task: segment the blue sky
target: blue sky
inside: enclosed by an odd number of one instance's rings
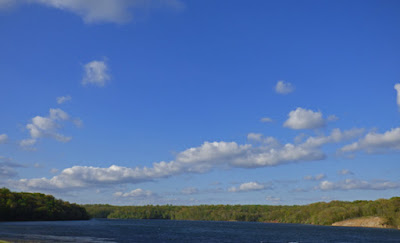
[[[306,204],[318,201],[390,198],[399,195],[400,105],[400,22],[399,1],[228,1],[145,0],[141,1],[75,0],[0,0],[0,111],[0,184],[13,190],[49,193],[66,200],[81,203],[106,203],[122,205],[165,204]]]

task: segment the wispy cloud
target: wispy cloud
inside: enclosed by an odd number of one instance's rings
[[[280,81],[278,81],[275,87],[275,91],[280,94],[288,94],[294,91],[295,87],[290,83],[282,80]]]
[[[74,13],[82,18],[84,22],[89,24],[102,22],[121,23],[127,22],[133,19],[134,17],[135,10],[142,11],[140,10],[146,11],[149,9],[167,9],[180,10],[184,9],[184,4],[179,0],[0,0],[0,9],[7,8],[21,4],[38,4],[57,9]]]
[[[264,117],[259,120],[264,123],[269,123],[273,121],[271,118],[267,117]]]
[[[3,179],[11,178],[16,176],[19,174],[15,171],[15,167],[16,168],[27,167],[23,165],[18,163],[12,162],[14,161],[10,158],[2,156],[0,156],[0,181]]]
[[[247,135],[247,139],[250,141],[262,143],[266,146],[269,145],[267,146],[275,147],[279,147],[280,145],[279,141],[276,138],[272,137],[264,137],[262,134],[258,133],[250,133]]]
[[[345,179],[347,180],[336,182],[326,181],[322,181],[317,188],[323,191],[342,190],[380,190],[395,189],[400,188],[400,183],[396,182],[384,181],[369,181],[354,179]]]
[[[72,97],[68,95],[66,96],[61,96],[56,98],[58,104],[62,104],[67,102],[71,100],[72,98]]]
[[[269,196],[267,196],[266,199],[266,201],[271,202],[269,203],[277,204],[281,202],[281,199],[277,197]]]
[[[122,192],[118,192],[114,193],[114,196],[119,197],[124,197],[139,198],[143,198],[155,196],[155,195],[152,191],[146,190],[144,190],[140,188],[136,189],[135,189],[129,192],[124,193]]]
[[[323,179],[326,178],[326,174],[322,173],[320,174],[319,174],[315,176],[313,176],[309,175],[304,177],[303,179],[305,180],[314,181],[318,181]]]
[[[197,188],[193,187],[187,187],[181,190],[182,195],[183,194],[190,195],[194,194],[199,193],[199,190]]]
[[[397,93],[396,100],[399,110],[400,110],[400,83],[396,83],[398,84],[395,84],[394,89],[395,89]]]
[[[0,144],[3,144],[7,142],[8,140],[8,135],[6,134],[0,134]]]
[[[342,175],[353,175],[355,174],[351,171],[347,169],[343,169],[337,172],[339,173],[337,174]]]

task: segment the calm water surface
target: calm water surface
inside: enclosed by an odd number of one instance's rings
[[[400,242],[400,230],[388,229],[358,228],[321,226],[290,224],[276,224],[245,222],[225,222],[191,221],[145,220],[119,220],[94,219],[87,221],[67,221],[45,222],[0,222],[0,239],[29,240],[36,242]]]

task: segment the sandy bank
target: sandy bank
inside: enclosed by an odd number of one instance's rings
[[[356,227],[363,227],[382,228],[394,228],[392,227],[387,225],[385,220],[383,218],[379,217],[360,217],[362,218],[358,218],[350,219],[333,223],[332,226],[337,226]]]

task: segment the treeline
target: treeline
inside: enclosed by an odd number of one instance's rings
[[[102,205],[98,204],[94,205],[83,205],[92,217],[99,218],[126,219],[159,219],[182,220],[228,221],[244,221],[265,222],[288,223],[313,224],[320,225],[330,225],[335,222],[353,218],[369,216],[378,216],[384,218],[388,226],[400,228],[400,197],[396,197],[389,199],[381,199],[374,201],[362,201],[346,202],[344,201],[320,202],[302,206],[280,206],[258,205],[210,205],[188,206],[157,205],[137,206],[120,206]]]
[[[0,221],[13,221],[48,220],[81,220],[90,218],[85,208],[75,204],[56,199],[52,196],[39,193],[27,193],[23,192],[19,193],[13,192],[6,188],[0,188]]]

